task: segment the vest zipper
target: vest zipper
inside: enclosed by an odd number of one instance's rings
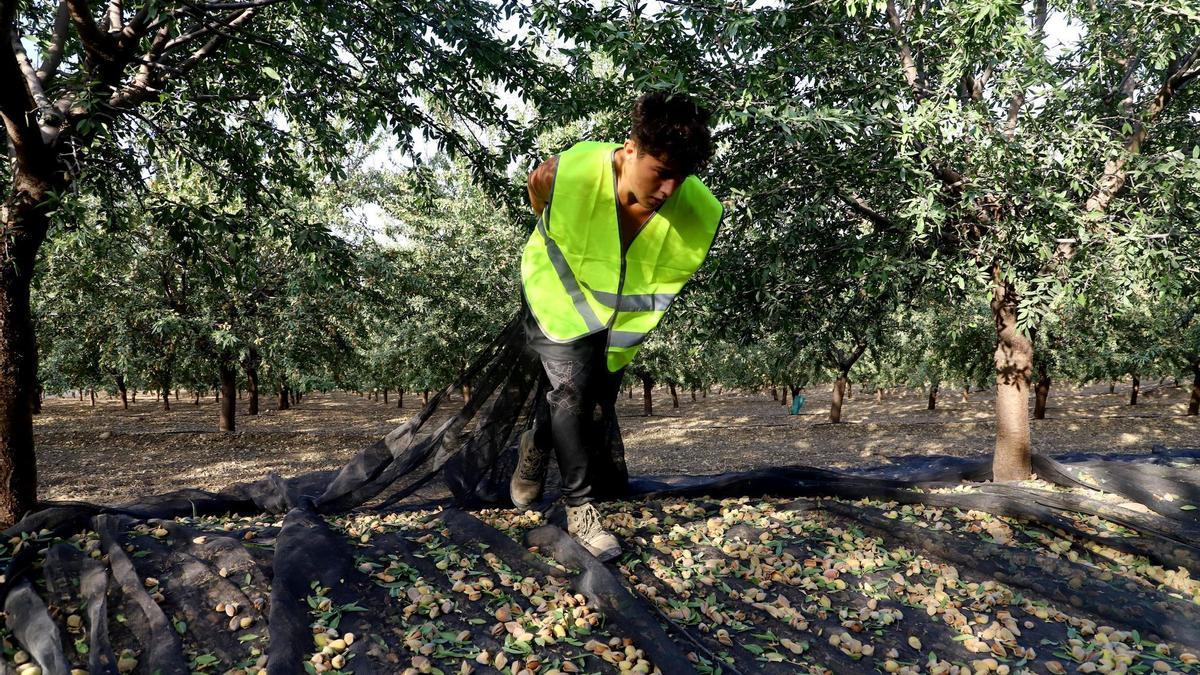
[[[616,300],[614,304],[614,310],[609,322],[610,335],[611,333],[611,328],[615,321],[622,297],[623,286],[626,274],[626,251],[622,250],[620,257],[620,272]],[[657,209],[644,221],[634,233],[630,241],[630,248],[636,238],[652,218],[657,214]]]
[[[610,167],[612,172],[615,214],[617,219],[618,243],[620,250],[620,269],[618,285],[613,311],[606,329],[606,338],[605,355],[611,345],[612,329],[619,312],[626,271],[626,248],[620,240],[620,213],[619,198],[617,190],[617,177],[615,171],[615,155],[617,148],[610,155]],[[642,230],[657,213],[658,209],[655,209],[639,226],[631,238],[629,244],[630,248]]]
[[[617,178],[615,170],[615,160],[616,148],[610,154],[610,167],[612,175],[612,186],[614,197],[614,204],[617,227],[618,245],[620,252],[620,269],[618,285],[613,311],[606,327],[606,335],[605,358],[611,345],[612,328],[618,315],[626,270],[626,257],[624,247],[621,242],[619,197],[617,187]]]

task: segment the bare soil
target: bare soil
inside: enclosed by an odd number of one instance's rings
[[[394,394],[388,404],[348,393],[312,394],[292,410],[276,411],[274,399],[262,399],[260,416],[244,416],[247,400],[239,400],[238,431],[225,433],[216,431],[218,407],[210,396],[194,406],[187,392],[168,410],[144,394],[125,411],[118,400],[99,396],[95,405],[70,398],[48,397],[35,424],[41,498],[115,503],[184,487],[217,490],[235,482],[255,480],[272,471],[284,476],[335,468],[404,421],[420,404],[420,397],[407,393],[404,410],[396,408]],[[927,410],[926,392],[890,391],[879,404],[873,394],[855,390],[843,409],[843,424],[828,424],[830,396],[826,386],[805,391],[807,403],[795,417],[768,393],[711,391],[693,402],[689,391],[680,391],[677,410],[665,388],[655,392],[653,417],[642,417],[641,387],[636,385],[633,398],[620,397],[619,407],[630,472],[637,474],[674,473],[713,473],[785,464],[837,467],[885,463],[892,457],[915,454],[977,455],[990,453],[993,441],[991,392],[972,392],[965,402],[960,391],[943,390],[937,410]],[[1200,418],[1185,416],[1189,389],[1168,385],[1144,387],[1138,406],[1128,406],[1128,385],[1120,384],[1112,395],[1105,386],[1052,390],[1046,419],[1032,421],[1035,452],[1149,452],[1153,446],[1200,447]],[[462,402],[456,397],[443,414],[449,414]]]

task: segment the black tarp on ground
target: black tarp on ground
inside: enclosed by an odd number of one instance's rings
[[[43,672],[418,672],[466,664],[482,670],[510,670],[514,661],[540,670],[621,669],[708,672],[720,661],[725,672],[868,672],[925,659],[922,666],[940,668],[922,649],[901,638],[878,655],[853,652],[868,635],[855,614],[872,601],[850,589],[827,589],[830,607],[808,586],[813,575],[772,588],[772,578],[756,579],[762,561],[791,556],[794,564],[784,571],[821,558],[816,541],[800,534],[818,520],[821,532],[868,532],[967,576],[1002,583],[1023,599],[1005,606],[1038,613],[1031,601],[1073,611],[1085,626],[1107,623],[1118,631],[1134,631],[1137,659],[1188,673],[1187,650],[1200,650],[1200,613],[1188,593],[1200,571],[1200,451],[1158,449],[1150,455],[1036,457],[1035,471],[1044,484],[991,485],[988,459],[923,457],[845,473],[797,465],[714,476],[652,476],[629,479],[629,494],[603,507],[614,522],[630,522],[625,537],[629,552],[616,566],[597,564],[563,532],[551,489],[540,513],[472,516],[458,508],[508,507],[506,482],[515,465],[516,437],[543,414],[545,383],[535,360],[523,348],[523,334],[514,320],[465,372],[410,420],[335,472],[269,477],[214,493],[188,489],[110,507],[80,503],[46,505],[5,532],[3,593],[7,668],[17,668],[17,650]],[[1056,657],[1051,647],[1035,657],[1015,657],[1003,644],[986,654],[963,650],[976,638],[948,640],[917,611],[897,603],[921,633],[966,664],[990,657],[1014,671],[1038,663],[1037,673]],[[1021,531],[1005,542],[933,528],[902,508],[922,508],[921,514],[978,512],[1009,518]],[[735,517],[742,504],[769,504],[774,516],[710,540],[703,516]],[[1028,618],[1042,641],[1059,637],[1067,661],[1102,663],[1106,653],[1092,639],[1082,654],[1075,647],[1087,631],[1059,632]],[[596,459],[609,467],[624,467],[621,439],[613,420],[596,418]],[[436,426],[430,422],[453,388],[466,384],[473,392],[469,404]],[[458,509],[440,510],[411,498],[423,486],[435,484],[453,496]],[[680,561],[707,560],[701,567],[730,571],[719,583],[696,585]],[[524,638],[541,621],[565,634]],[[1141,656],[1145,639],[1162,641],[1167,653]],[[755,598],[768,589],[792,605],[769,605]],[[667,547],[663,541],[679,536],[679,524],[701,532]],[[1039,542],[1067,546],[1071,555],[1037,548]],[[820,568],[822,580],[837,581],[838,567]],[[500,585],[478,586],[473,581],[495,575]],[[743,558],[741,547],[771,546]],[[759,650],[730,646],[766,640]],[[803,621],[783,611],[802,606]],[[850,636],[850,642],[829,642],[834,633]],[[955,616],[941,605],[930,616]],[[510,515],[524,524],[502,527]]]

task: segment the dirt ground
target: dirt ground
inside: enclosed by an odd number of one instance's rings
[[[210,397],[195,406],[186,392],[168,413],[152,397],[142,396],[125,411],[117,400],[100,396],[94,406],[76,399],[48,397],[35,422],[40,490],[42,499],[77,499],[109,504],[185,487],[217,490],[235,482],[258,479],[273,471],[285,476],[338,467],[355,453],[407,419],[420,403],[419,397],[407,394],[404,409],[351,394],[312,394],[292,410],[278,411],[273,399],[264,399],[260,416],[244,416],[247,400],[239,401],[238,432],[216,432],[217,406]],[[937,410],[929,411],[925,392],[892,392],[878,404],[873,395],[856,392],[845,404],[842,424],[828,424],[830,394],[826,387],[804,391],[807,401],[800,415],[792,415],[768,394],[712,391],[693,402],[688,391],[680,392],[680,408],[673,409],[666,389],[655,391],[654,416],[643,417],[641,392],[638,386],[632,399],[620,396],[619,408],[631,474],[710,473],[785,464],[837,467],[887,462],[890,457],[915,454],[973,455],[990,453],[993,440],[991,392],[972,392],[965,402],[960,391],[944,391]],[[1149,452],[1153,446],[1200,447],[1200,418],[1185,416],[1189,388],[1162,386],[1145,385],[1138,406],[1128,406],[1128,384],[1120,384],[1112,395],[1105,386],[1052,390],[1046,420],[1033,420],[1034,451],[1050,454],[1072,451]]]

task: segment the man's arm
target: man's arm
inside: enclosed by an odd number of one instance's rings
[[[559,156],[555,155],[542,162],[529,176],[527,187],[531,205],[536,214],[540,217],[550,196]]]

